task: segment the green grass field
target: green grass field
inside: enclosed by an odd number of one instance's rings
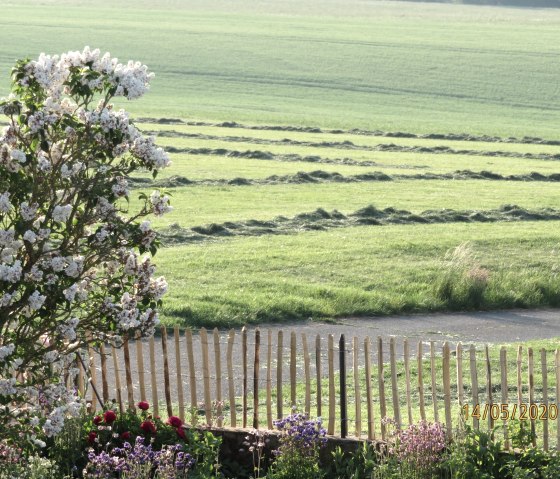
[[[140,101],[124,105],[136,118],[153,119],[137,123],[144,130],[158,135],[158,142],[170,151],[174,164],[154,182],[139,174],[131,202],[135,206],[138,192],[160,185],[172,194],[174,211],[153,223],[163,234],[164,245],[155,259],[172,286],[161,316],[167,324],[232,326],[246,323],[458,309],[560,306],[560,188],[560,146],[554,144],[560,123],[559,73],[560,17],[559,11],[350,0],[266,1],[185,0],[124,2],[34,1],[4,2],[0,33],[0,95],[9,91],[9,69],[19,57],[81,49],[85,44],[110,51],[121,59],[137,58],[157,73],[150,94]],[[480,302],[441,296],[437,288],[451,268],[444,260],[447,251],[467,241],[473,253],[464,276],[482,270],[487,272],[487,287]],[[369,205],[388,210],[364,215],[354,214]],[[157,123],[162,118],[184,119],[183,123]]]

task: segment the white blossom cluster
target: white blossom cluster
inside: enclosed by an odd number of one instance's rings
[[[14,353],[15,348],[15,344],[6,344],[8,345],[0,346],[0,362],[1,362],[5,361],[7,357]]]
[[[171,163],[167,154],[162,148],[155,145],[153,137],[137,137],[132,145],[131,152],[137,157],[143,161],[146,166],[150,166],[157,170],[168,167]]]
[[[152,210],[155,216],[161,216],[169,212],[173,209],[169,204],[170,199],[167,195],[163,195],[163,197],[159,191],[153,191],[150,196],[150,201],[152,206]]]
[[[130,61],[126,64],[120,64],[116,58],[112,58],[108,52],[102,55],[99,49],[92,50],[87,46],[83,51],[71,51],[60,56],[41,54],[37,60],[29,62],[26,66],[26,75],[18,82],[22,86],[29,86],[34,79],[49,96],[55,98],[59,97],[64,93],[70,93],[67,83],[73,71],[77,71],[87,69],[100,75],[88,77],[83,76],[81,84],[89,86],[92,90],[98,90],[103,87],[105,80],[115,88],[114,96],[125,96],[129,99],[134,99],[143,95],[149,88],[149,83],[154,75],[148,71],[147,67],[139,62]]]
[[[15,148],[11,148],[8,143],[4,143],[0,145],[0,166],[2,166],[8,171],[14,173],[20,171],[22,165],[26,163],[27,158],[24,152],[20,150]]]

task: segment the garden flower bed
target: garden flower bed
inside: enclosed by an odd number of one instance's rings
[[[295,412],[286,418],[275,422],[275,431],[211,428],[197,423],[198,414],[194,410],[188,425],[174,415],[165,421],[152,415],[149,403],[139,402],[136,410],[118,414],[113,408],[93,414],[85,413],[66,422],[62,431],[56,438],[49,438],[39,453],[20,449],[0,441],[0,479],[37,479],[47,477],[54,479],[106,479],[259,478],[263,479],[378,478],[457,478],[462,479],[485,478],[522,478],[551,479],[560,477],[560,459],[556,454],[532,447],[530,428],[522,423],[511,423],[511,437],[516,453],[505,452],[500,441],[493,440],[490,433],[465,428],[457,433],[452,441],[447,441],[444,428],[438,423],[420,422],[402,430],[395,429],[392,420],[385,425],[392,431],[390,442],[377,442],[327,437],[320,420],[309,420],[306,415]]]

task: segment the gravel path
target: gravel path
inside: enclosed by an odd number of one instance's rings
[[[341,334],[345,334],[347,351],[351,354],[353,336],[357,337],[360,345],[360,363],[363,363],[363,340],[369,336],[372,341],[372,361],[376,360],[376,340],[379,335],[386,340],[385,357],[388,351],[388,339],[392,336],[397,336],[397,355],[402,358],[402,338],[409,337],[411,354],[416,354],[417,341],[436,341],[439,350],[443,341],[469,343],[503,343],[545,338],[560,337],[560,310],[512,310],[506,311],[397,316],[373,318],[349,318],[333,323],[304,322],[260,325],[261,336],[260,353],[260,388],[266,387],[266,370],[268,346],[268,330],[272,338],[272,385],[276,384],[277,343],[278,331],[283,330],[283,382],[289,387],[291,331],[296,331],[297,349],[297,375],[301,378],[304,374],[302,334],[306,335],[309,347],[311,363],[311,375],[315,378],[315,339],[318,334],[321,338],[321,359],[323,375],[327,374],[327,336],[333,334],[335,342],[335,370],[338,369],[338,341]],[[234,384],[237,396],[241,395],[242,388],[243,368],[240,330],[236,330],[233,357]],[[198,331],[193,336],[193,348],[195,364],[197,401],[203,400],[204,388],[202,369],[202,351]],[[169,334],[168,351],[171,394],[174,403],[177,397],[177,378],[175,348],[173,334]],[[164,365],[161,342],[161,338],[157,337],[155,350],[158,395],[162,404],[164,396]],[[228,389],[226,358],[228,332],[222,329],[219,333],[220,355],[222,366],[222,397],[227,399]],[[183,334],[180,341],[180,355],[185,401],[190,401],[189,371],[186,342]],[[252,391],[255,344],[255,326],[247,328],[249,391]],[[216,377],[213,333],[209,330],[209,370],[212,398],[216,397]],[[135,400],[140,400],[139,378],[136,354],[138,349],[133,341],[130,351]],[[144,373],[147,399],[151,401],[151,391],[148,342],[143,340]],[[115,380],[112,357],[107,360],[110,397],[115,397]],[[120,376],[125,402],[126,396],[123,354],[122,350],[118,352]],[[101,392],[100,361],[97,356],[98,384]],[[350,354],[347,362],[351,364]]]

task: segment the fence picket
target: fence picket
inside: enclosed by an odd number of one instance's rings
[[[425,403],[424,396],[423,370],[423,343],[421,339],[418,343],[417,352],[417,359],[418,381],[419,404],[421,420],[426,421]]]
[[[321,336],[317,334],[315,344],[315,354],[316,376],[316,386],[317,416],[322,418],[322,372],[321,341]]]
[[[108,374],[107,373],[107,360],[106,355],[105,344],[101,342],[100,349],[101,375],[102,379],[102,393],[103,401],[106,405],[109,400]]]
[[[157,383],[157,374],[155,356],[155,340],[154,336],[151,336],[149,342],[150,367],[151,377],[152,404],[153,410],[155,415],[158,416],[159,414],[158,388]]]
[[[443,373],[444,393],[444,397],[445,419],[448,439],[451,439],[452,435],[452,431],[451,402],[450,372],[450,349],[449,345],[447,341],[445,341],[443,347]]]
[[[472,396],[473,414],[477,407],[480,408],[479,402],[478,383],[477,373],[476,358],[476,353],[475,346],[471,344],[470,349],[470,370],[472,390]],[[479,419],[473,415],[473,426],[475,429],[479,429]]]
[[[231,329],[228,334],[227,358],[228,380],[229,403],[230,413],[230,427],[237,427],[236,414],[236,409],[235,392],[234,383],[233,360],[233,350],[235,335],[235,330]]]
[[[302,338],[304,358],[304,369],[305,391],[305,401],[304,412],[309,416],[311,412],[311,395],[310,372],[310,359],[307,338],[306,334],[302,332]]]
[[[501,397],[502,405],[507,404],[509,409],[508,387],[507,374],[507,351],[504,345],[500,348],[501,389]],[[504,448],[509,449],[508,419],[506,413],[506,417],[502,417],[503,422],[504,440]]]
[[[124,359],[125,365],[125,373],[127,390],[128,408],[133,411],[135,406],[134,395],[132,377],[131,368],[131,364],[129,348],[129,342],[128,337],[125,337],[123,344]]]
[[[260,361],[260,331],[258,327],[255,331],[255,347],[254,356],[253,379],[253,428],[258,430],[259,426],[259,383]]]
[[[290,399],[290,403],[291,408],[297,407],[297,396],[296,391],[297,383],[296,385],[297,363],[296,365],[297,357],[296,350],[297,344],[297,340],[295,331],[292,331],[290,337],[290,392],[291,390]]]
[[[216,384],[217,422],[218,427],[223,427],[223,419],[222,382],[221,348],[220,347],[220,337],[219,332],[216,327],[213,332],[214,346],[215,369],[216,375]]]
[[[95,354],[91,344],[88,344],[88,363],[90,383],[94,389],[97,387],[97,375],[95,365]],[[97,400],[96,395],[92,392],[91,399],[91,410],[94,411],[97,409]]]
[[[167,409],[167,413],[169,417],[173,415],[171,395],[170,388],[170,383],[169,364],[167,342],[167,330],[164,326],[161,328],[162,340],[162,351],[164,363],[164,388],[166,404]]]
[[[491,364],[490,356],[489,351],[489,346],[487,345],[485,346],[486,368],[486,372],[487,384],[486,388],[487,394],[487,405],[489,409],[488,418],[488,427],[491,432],[494,426],[493,415],[491,414],[491,410],[493,402],[492,387]]]
[[[434,412],[434,421],[439,422],[438,404],[437,397],[436,372],[435,344],[435,341],[430,341],[430,360],[431,378],[432,400]]]
[[[522,346],[519,344],[517,352],[517,394],[518,406],[518,410],[521,410],[521,404],[523,403],[522,384]]]
[[[458,341],[456,348],[456,362],[457,380],[458,402],[460,407],[462,407],[464,403],[464,395],[463,372],[463,350],[462,343]]]
[[[201,327],[199,334],[201,344],[202,356],[203,383],[204,385],[204,405],[206,420],[208,425],[212,425],[212,408],[210,386],[209,361],[208,342],[207,330]]]
[[[140,401],[146,401],[145,373],[144,368],[143,345],[141,338],[137,338],[136,343],[136,353],[138,373],[139,380],[140,394]]]
[[[277,365],[276,363],[277,370],[276,385],[277,407],[277,419],[283,419],[283,393],[282,389],[283,381],[282,369],[283,363],[283,331],[279,329],[277,340]]]
[[[341,433],[342,438],[347,438],[348,426],[347,403],[347,386],[346,381],[347,377],[346,372],[346,352],[345,335],[341,334],[339,342],[339,369],[340,391],[340,411]]]
[[[267,355],[267,367],[266,390],[266,395],[267,417],[267,425],[269,430],[273,428],[272,411],[272,390],[271,385],[272,379],[271,375],[272,355],[272,332],[269,328],[268,332]]]
[[[543,400],[544,410],[547,416],[547,420],[543,420],[543,447],[546,452],[549,448],[549,430],[548,417],[549,411],[548,388],[548,381],[547,358],[547,353],[545,348],[541,348],[541,353],[542,382]]]
[[[361,415],[361,390],[360,385],[359,362],[359,350],[358,339],[355,335],[353,338],[353,366],[354,386],[355,408],[355,436],[359,438],[361,437],[362,426]]]
[[[368,428],[368,440],[374,440],[375,438],[374,416],[373,403],[372,385],[371,372],[371,359],[370,352],[371,342],[368,336],[364,341],[365,370],[366,380],[366,394],[367,406]]]
[[[402,425],[400,409],[400,401],[398,387],[398,383],[396,363],[396,341],[395,337],[390,337],[390,362],[391,378],[392,394],[393,410],[394,418],[396,423],[396,427],[400,430]]]
[[[82,362],[78,359],[77,363],[78,373],[78,391],[80,398],[84,398],[85,392],[85,374],[87,374],[82,365]],[[77,353],[77,358],[81,358],[81,353],[79,350]]]
[[[329,393],[329,407],[328,426],[327,433],[330,435],[334,435],[335,429],[335,394],[334,371],[334,338],[332,334],[328,334],[328,349]]]
[[[532,348],[528,348],[528,366],[529,388],[529,411],[532,404],[534,404],[535,399],[534,396],[534,353]],[[536,424],[535,420],[531,416],[530,420],[531,427],[532,441],[534,447],[536,447]]]
[[[192,330],[188,328],[185,332],[185,336],[187,352],[187,356],[189,371],[189,381],[190,395],[191,399],[190,404],[191,410],[198,407],[197,393],[196,374],[195,363],[194,359],[193,338]]]
[[[174,331],[175,357],[176,376],[177,384],[179,415],[180,419],[184,421],[185,417],[184,392],[182,374],[182,368],[180,352],[180,334],[178,326],[175,326]]]
[[[112,348],[113,366],[115,377],[116,396],[118,405],[119,407],[119,411],[121,414],[124,413],[124,407],[122,398],[121,385],[120,375],[119,368],[119,363],[117,355],[117,349],[113,346]]]
[[[408,421],[408,423],[410,426],[413,422],[412,414],[411,393],[410,365],[409,357],[410,353],[409,348],[409,343],[406,337],[403,344],[404,360],[405,373],[406,389],[406,398]]]
[[[247,427],[248,394],[248,354],[247,335],[247,331],[246,327],[242,327],[242,363],[243,371],[242,394],[242,427],[245,428]]]
[[[378,338],[377,354],[378,352],[378,384],[379,392],[380,412],[381,428],[382,440],[384,441],[387,439],[386,434],[386,428],[384,420],[387,416],[386,409],[385,386],[384,381],[384,372],[383,349],[383,341],[381,335]]]

